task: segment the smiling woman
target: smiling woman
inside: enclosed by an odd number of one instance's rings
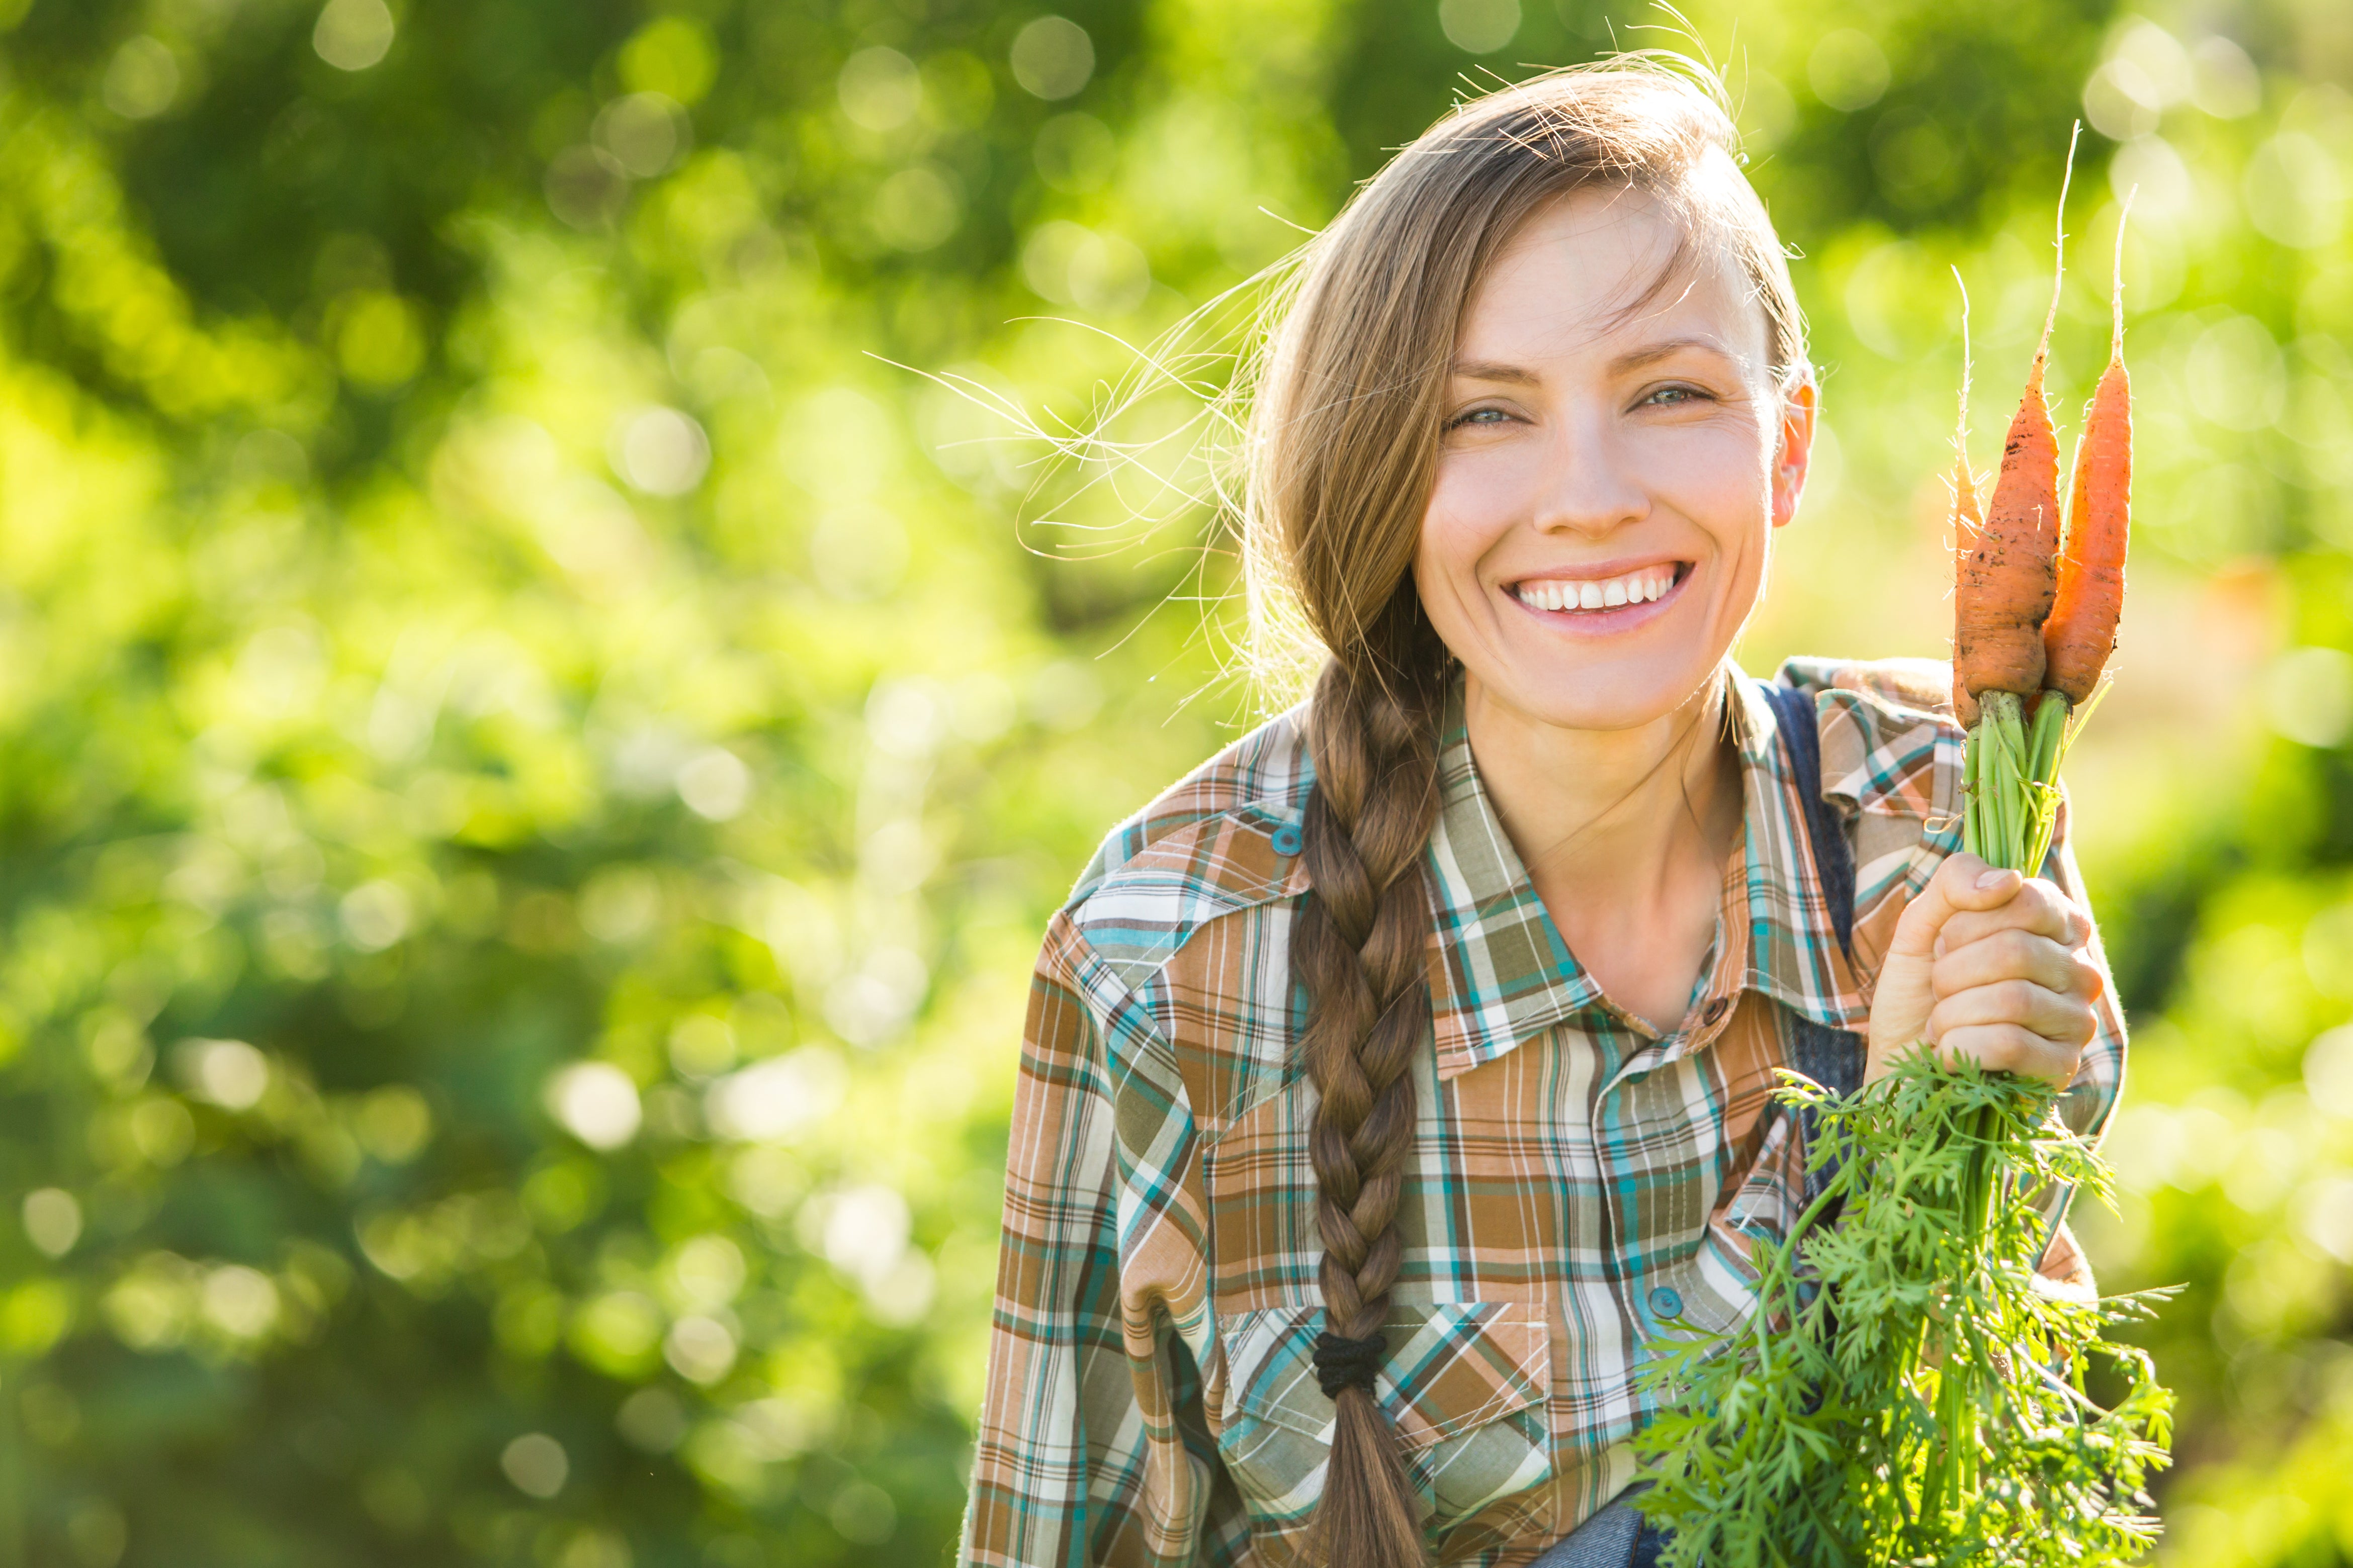
[[[1712,891],[1737,826],[1737,787],[1693,740],[1702,710],[1720,695],[1710,682],[1757,602],[1770,529],[1795,515],[1810,448],[1816,394],[1801,359],[1778,369],[1773,331],[1731,248],[1715,234],[1694,236],[1665,199],[1640,188],[1582,186],[1523,223],[1472,296],[1446,387],[1448,406],[1413,572],[1415,591],[1441,642],[1465,670],[1465,723],[1504,819],[1572,949],[1614,997],[1670,1030],[1715,929]],[[1660,835],[1669,888],[1574,889],[1567,850],[1587,871],[1619,831],[1651,837],[1656,825],[1603,823],[1608,803],[1637,795],[1674,751],[1688,800],[1707,832]],[[1612,781],[1606,796],[1565,798],[1577,779]],[[1622,858],[1647,879],[1654,860],[1646,847]],[[1659,898],[1658,921],[1626,922]],[[1646,720],[1682,710],[1682,721],[1664,729]]]
[[[1817,400],[1783,250],[1740,172],[1715,84],[1655,58],[1542,77],[1461,108],[1395,159],[1307,249],[1254,385],[1245,534],[1257,633],[1270,646],[1297,626],[1322,666],[1309,701],[1235,743],[1112,834],[1052,925],[1036,979],[1013,1127],[998,1300],[963,1558],[980,1564],[1304,1563],[1332,1568],[1651,1562],[1663,1543],[1624,1503],[1634,1433],[1658,1414],[1633,1373],[1658,1334],[1728,1327],[1753,1310],[1751,1248],[1780,1239],[1803,1205],[1807,1130],[1773,1095],[1785,1066],[1846,1089],[1920,1045],[2086,1088],[2066,1102],[2088,1131],[2112,1102],[2122,1047],[2063,850],[2059,888],[1961,856],[1950,827],[1962,748],[1934,670],[1796,660],[1773,685],[1744,677],[1729,657],[1804,491]]]

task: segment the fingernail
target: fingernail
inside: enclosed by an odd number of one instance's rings
[[[2011,873],[2002,869],[1993,869],[1983,873],[1977,879],[1976,887],[1981,890],[1990,890],[2001,885]]]

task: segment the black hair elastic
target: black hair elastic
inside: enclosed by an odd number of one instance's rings
[[[1351,1386],[1373,1392],[1375,1379],[1388,1346],[1385,1336],[1377,1332],[1363,1338],[1349,1338],[1326,1331],[1319,1334],[1314,1346],[1314,1364],[1319,1386],[1327,1398],[1336,1398],[1339,1393]]]

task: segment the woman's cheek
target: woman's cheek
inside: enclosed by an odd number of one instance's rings
[[[1744,536],[1769,522],[1771,466],[1768,458],[1760,458],[1754,431],[1743,426],[1684,434],[1687,438],[1656,442],[1645,454],[1644,475],[1657,495],[1713,534]]]
[[[1477,594],[1479,564],[1508,531],[1512,514],[1507,502],[1508,487],[1501,482],[1497,464],[1461,460],[1470,454],[1449,454],[1441,458],[1423,527],[1419,553],[1424,570],[1433,570],[1449,580],[1464,597]]]

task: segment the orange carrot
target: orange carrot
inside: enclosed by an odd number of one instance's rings
[[[2122,602],[2129,526],[2131,447],[2130,380],[2124,362],[2121,260],[2124,216],[2120,216],[2112,302],[2112,356],[2093,397],[2076,455],[2065,548],[2060,563],[2056,601],[2043,632],[2047,663],[2046,683],[2079,706],[2089,697],[2114,647]]]
[[[1968,301],[1965,285],[1956,267],[1953,271],[1960,292],[1964,363],[1955,439],[1955,458],[1951,480],[1953,499],[1948,520],[1956,559],[1956,582],[1959,581],[1982,525],[1976,477],[1968,456],[1968,411],[1973,365],[1969,344]],[[1959,665],[1955,661],[1952,696],[1957,716],[1964,728],[1974,728],[1978,718],[1978,703],[1958,675]]]
[[[2042,629],[2054,602],[2059,519],[2057,442],[2042,390],[2049,346],[2059,299],[2059,281],[2055,278],[2052,301],[2019,408],[2011,422],[1987,517],[1956,584],[1956,681],[1973,695],[2000,690],[2031,696],[2042,687],[2045,658]],[[2066,185],[2063,183],[2060,207],[2063,268],[2063,215]]]
[[[1968,559],[1984,527],[1974,478],[1964,452],[1956,465],[1952,514],[1957,573],[1966,573]],[[1954,662],[1953,698],[1957,719],[1964,728],[1973,728],[1978,719],[1978,703],[1963,675],[1964,665],[1957,656]]]

